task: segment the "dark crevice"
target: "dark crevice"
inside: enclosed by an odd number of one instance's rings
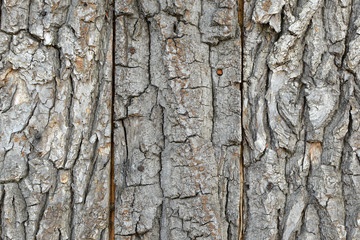
[[[102,229],[100,233],[100,240],[103,240],[104,239],[105,229]]]
[[[5,193],[5,187],[6,186],[2,185],[2,189],[0,189],[1,192],[0,193],[1,194],[0,197],[0,240],[2,240],[2,232],[3,220],[4,216],[3,218],[4,211],[2,211],[6,208],[4,208],[5,200],[4,201]],[[0,0],[0,2],[1,4],[1,0]]]
[[[68,110],[67,115],[67,123],[68,129],[66,135],[67,133],[66,139],[67,137],[65,148],[65,155],[64,153],[65,158],[62,165],[63,169],[66,165],[68,160],[67,156],[68,156],[69,149],[72,144],[73,138],[74,129],[74,125],[72,124],[73,120],[73,117],[72,110],[74,106],[73,100],[74,96],[74,81],[72,75],[73,74],[69,74],[69,83],[70,91],[69,96],[70,94],[70,100],[67,107]]]
[[[162,228],[165,224],[166,226],[166,221],[163,220],[166,219],[166,206],[164,194],[164,187],[162,184],[161,178],[163,169],[163,149],[165,149],[166,144],[165,143],[165,131],[164,127],[165,117],[164,107],[161,106],[159,102],[159,92],[158,90],[157,97],[157,103],[161,109],[161,117],[162,125],[161,123],[162,136],[164,136],[163,143],[164,145],[159,157],[160,163],[160,169],[161,169],[159,173],[159,185],[162,193],[162,197],[163,197],[161,205],[158,207],[160,207],[160,211],[159,228],[159,236],[162,236],[162,232],[163,230]]]
[[[283,235],[281,221],[281,209],[277,209],[277,218],[276,216],[277,222],[277,239],[283,239]]]
[[[224,208],[225,216],[227,223],[228,221],[227,232],[227,238],[230,239],[228,240],[233,239],[231,228],[232,223],[228,216],[226,216],[226,211],[228,208],[229,191],[229,181],[231,181],[227,178],[225,178],[226,180],[226,194],[225,198],[226,200]]]
[[[15,134],[23,132],[26,128],[27,127],[28,127],[30,121],[34,114],[35,110],[38,106],[39,105],[39,101],[40,101],[38,96],[36,96],[35,103],[33,106],[34,106],[31,110],[29,114],[29,115],[25,121],[25,123],[20,130],[16,131],[11,133],[9,140],[9,143]]]
[[[49,198],[49,192],[47,192],[43,195],[42,200],[42,204],[39,214],[39,216],[35,224],[35,229],[34,234],[35,232],[35,237],[36,237],[40,229],[40,223],[42,219],[44,216],[45,210],[47,209]]]
[[[53,80],[54,84],[54,94],[52,106],[49,108],[48,113],[49,113],[48,116],[47,122],[44,128],[45,130],[48,127],[53,111],[56,105],[57,98],[58,94],[58,84],[55,77]],[[57,55],[58,53],[57,59],[59,59],[59,69],[60,69],[62,69],[62,62],[60,58],[61,53],[59,49],[56,49]],[[60,80],[60,70],[59,71],[58,76]]]
[[[99,105],[103,103],[100,101],[101,93],[103,92],[105,85],[105,81],[104,79],[99,83],[101,84],[96,84],[96,86],[94,90],[94,100],[92,101],[93,103],[93,114],[91,114],[89,121],[90,129],[88,133],[88,138],[92,138],[91,137],[94,133],[95,128],[96,130],[96,125],[98,122],[98,117],[100,112],[100,108]],[[101,75],[103,74],[102,69],[101,69],[98,74],[98,79],[101,79]]]
[[[351,111],[351,107],[349,110],[349,117],[348,130],[344,138],[344,142],[342,154],[341,159],[341,182],[345,183],[347,178],[350,174],[349,170],[347,165],[351,165],[348,163],[349,155],[351,154],[352,150],[350,143],[351,133],[354,131],[353,126],[353,121]],[[355,224],[351,220],[353,214],[350,207],[352,206],[351,201],[344,201],[345,217],[345,228],[346,232],[350,234],[352,230],[356,228]],[[345,200],[346,198],[347,200],[348,193],[345,193],[351,188],[351,184],[342,184],[342,194]],[[347,240],[351,238],[347,236]],[[353,189],[354,191],[355,193],[355,189]]]
[[[86,203],[87,197],[90,191],[91,186],[91,182],[92,184],[95,173],[95,169],[97,168],[96,163],[97,165],[98,155],[98,149],[99,141],[97,138],[93,149],[92,157],[89,170],[90,176],[89,180],[87,182],[84,193],[84,204]]]
[[[336,228],[332,222],[331,217],[329,213],[326,208],[321,205],[314,195],[315,194],[312,194],[311,199],[314,203],[317,213],[319,217],[319,225],[320,235],[321,239],[340,239],[336,230]]]
[[[74,178],[74,173],[73,166],[75,166],[80,156],[80,152],[82,144],[82,139],[79,146],[79,151],[77,152],[77,156],[76,156],[72,167],[70,171],[71,180],[70,195],[70,208],[71,206],[70,213],[69,225],[70,227],[70,233],[69,235],[71,239],[74,239],[74,225],[73,227],[74,220],[75,214],[74,216],[75,208],[75,192],[74,187],[75,189]]]
[[[59,234],[58,237],[59,240],[63,239],[62,238],[62,236],[61,231],[58,227],[57,230]]]
[[[240,189],[239,212],[238,236],[238,240],[244,240],[244,221],[243,217],[244,213],[244,171],[244,142],[245,136],[244,123],[244,119],[243,121],[245,115],[243,110],[244,108],[244,70],[243,72],[244,66],[244,0],[238,0],[238,22],[240,27],[241,35],[241,82],[240,86],[241,102],[240,106],[241,120],[241,133],[240,156]]]
[[[349,19],[349,23],[347,27],[347,33],[346,33],[344,42],[345,48],[344,52],[341,59],[341,67],[342,69],[347,68],[344,64],[345,64],[345,59],[349,51],[349,46],[350,40],[351,38],[350,33],[354,31],[354,23],[352,20],[354,12],[354,7],[353,0],[351,0],[349,5],[351,9],[350,12]]]
[[[109,240],[115,240],[115,229],[114,225],[115,217],[115,193],[116,187],[115,189],[114,174],[114,137],[114,126],[115,128],[114,119],[114,115],[115,93],[115,54],[116,32],[116,23],[115,2],[113,2],[112,9],[112,73],[111,96],[111,140],[110,173],[110,183],[109,206]]]
[[[152,107],[150,115],[150,119],[153,114],[153,111],[155,107],[159,106],[161,110],[161,121],[162,119],[161,126],[162,136],[164,136],[164,111],[163,107],[159,104],[159,90],[157,86],[156,86],[152,83],[151,70],[151,60],[152,58],[151,53],[152,48],[151,27],[151,22],[145,15],[145,20],[147,25],[148,35],[149,40],[148,43],[148,49],[149,53],[148,60],[148,78],[149,84],[146,89],[145,91],[151,86],[153,86],[156,90],[156,104]],[[165,143],[164,141],[164,145],[161,148],[161,152],[159,153],[160,171],[158,172],[159,186],[161,190],[162,197],[162,201],[160,205],[158,206],[157,215],[157,220],[155,217],[154,221],[157,221],[158,227],[158,232],[160,237],[162,228],[161,220],[164,214],[163,210],[164,202],[164,191],[161,185],[161,173],[163,164],[162,161],[162,155]]]
[[[123,168],[123,183],[120,191],[124,190],[122,189],[128,186],[126,182],[127,175],[128,171],[130,168],[129,164],[130,164],[128,160],[129,154],[128,144],[127,133],[125,125],[125,120],[121,120],[121,125],[123,129],[123,135],[125,143],[125,160],[122,166]]]
[[[1,23],[2,9],[2,5],[3,3],[2,2],[4,1],[0,0],[0,25],[1,27]],[[1,235],[0,238],[1,240]]]
[[[307,208],[311,205],[308,203],[306,203],[305,207],[304,205],[303,213],[301,217],[299,232],[298,230],[296,234],[297,239],[299,239],[299,237],[302,233],[306,232],[306,214]]]
[[[18,85],[15,85],[14,89],[12,91],[10,98],[9,105],[2,110],[1,113],[3,114],[5,113],[13,107],[13,102],[15,94],[16,94]]]
[[[263,119],[263,121],[265,124],[264,130],[267,134],[267,139],[265,140],[269,141],[271,149],[277,149],[276,142],[277,144],[277,140],[274,132],[271,126],[271,119],[270,110],[271,100],[269,100],[266,98],[266,94],[267,96],[269,92],[271,87],[271,71],[269,67],[270,66],[267,66],[266,75],[267,75],[266,80],[266,86],[265,84],[266,93],[264,99],[265,104],[264,105],[264,110],[266,114],[264,114]]]
[[[208,58],[210,70],[211,85],[212,95],[211,100],[212,98],[212,128],[211,137],[211,141],[213,144],[214,145],[215,121],[215,117],[216,113],[215,108],[215,95],[216,97],[215,90],[215,82],[213,76],[213,69],[211,65],[211,52],[212,48],[213,47],[209,46],[209,54]]]

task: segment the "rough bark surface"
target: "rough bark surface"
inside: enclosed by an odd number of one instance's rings
[[[0,143],[0,239],[28,239],[107,239],[108,220],[111,119],[111,86],[112,62],[111,39],[112,25],[108,17],[109,3],[101,0],[83,1],[57,0],[2,0],[1,5],[0,57],[0,124],[1,128]]]
[[[356,0],[256,0],[252,1],[220,0],[0,0],[0,239],[116,239],[120,240],[155,239],[250,239],[360,239],[360,2]]]
[[[359,35],[360,1],[311,0],[307,1],[278,0],[259,0],[245,2],[244,67],[244,145],[246,204],[246,212],[245,235],[247,239],[360,239],[359,132],[359,80],[360,40]]]
[[[116,239],[237,239],[239,223],[240,149],[241,133],[240,116],[241,46],[237,12],[237,2],[233,0],[223,1],[201,1],[197,0],[179,1],[124,1],[120,0],[115,2],[116,25],[115,70],[115,150],[116,212],[115,229]],[[217,70],[223,73],[218,75]]]

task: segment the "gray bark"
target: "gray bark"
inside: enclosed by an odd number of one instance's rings
[[[235,0],[88,0],[1,0],[0,44],[0,239],[180,239],[360,239],[360,64],[360,1],[308,0],[304,1],[274,0],[239,1]]]
[[[360,239],[359,151],[359,74],[359,47],[358,34],[360,6],[359,1],[319,1],[273,1],[254,1],[245,3],[244,96],[244,105],[245,153],[246,221],[245,230],[247,239]]]
[[[1,128],[0,147],[0,184],[1,222],[0,233],[1,239],[107,239],[109,199],[110,139],[111,133],[111,85],[112,63],[111,22],[105,15],[110,8],[107,2],[99,0],[89,2],[61,0],[44,1],[38,0],[3,0],[1,7],[0,55],[1,59],[0,87],[1,105],[0,124]]]
[[[115,9],[116,14],[115,83],[116,93],[115,110],[115,174],[117,192],[116,199],[115,239],[238,239],[240,188],[240,164],[241,118],[240,108],[241,96],[239,86],[241,79],[241,53],[240,30],[237,17],[237,3],[233,0],[222,2],[189,0],[181,2],[169,1],[117,1]],[[217,76],[216,69],[222,69],[223,75]]]

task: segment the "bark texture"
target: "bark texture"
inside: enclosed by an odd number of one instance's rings
[[[221,1],[200,1],[196,0],[180,1],[120,1],[115,4],[116,23],[115,74],[115,150],[116,212],[115,229],[116,239],[237,239],[239,226],[240,174],[239,168],[241,132],[240,93],[241,69],[241,45],[237,11],[237,2],[233,0]]]
[[[244,68],[244,146],[246,201],[245,239],[360,239],[360,226],[359,125],[359,80],[360,40],[359,36],[360,1],[335,1],[331,0],[287,1],[258,0],[245,3]]]
[[[112,24],[107,16],[110,4],[103,0],[81,1],[59,0],[2,0],[1,6],[0,57],[0,124],[1,128],[0,145],[0,207],[1,217],[0,238],[17,240],[26,239],[108,239],[109,186],[111,117],[111,79],[112,74],[111,41]]]
[[[360,2],[356,0],[256,0],[252,1],[218,0],[0,0],[0,239],[116,239],[121,240],[250,239],[325,239],[360,240]]]

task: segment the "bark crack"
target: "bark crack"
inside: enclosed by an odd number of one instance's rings
[[[240,27],[241,37],[241,74],[240,93],[241,101],[240,105],[241,123],[241,133],[240,156],[240,191],[239,214],[239,218],[238,239],[240,240],[244,239],[244,221],[243,217],[244,203],[244,157],[243,157],[245,133],[244,128],[244,119],[243,121],[244,116],[243,112],[244,106],[244,70],[243,72],[244,66],[244,0],[238,0],[238,22]]]
[[[111,96],[111,142],[111,146],[110,169],[110,184],[109,205],[110,209],[109,210],[109,240],[115,240],[115,231],[114,227],[115,215],[115,194],[114,169],[114,150],[115,152],[114,145],[114,115],[115,93],[115,47],[116,23],[115,6],[113,1],[112,10],[112,23],[113,27],[112,32],[112,73]]]

